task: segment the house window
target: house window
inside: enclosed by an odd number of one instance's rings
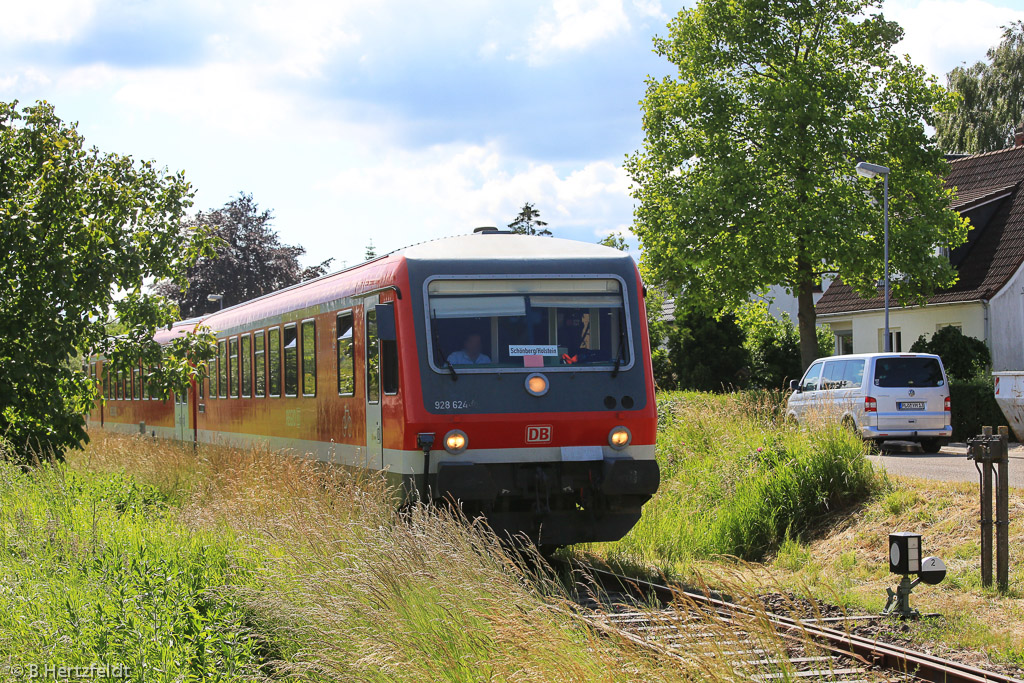
[[[839,331],[835,332],[835,351],[836,355],[845,355],[854,353],[853,338],[853,334],[852,329],[848,331]]]
[[[890,330],[891,352],[902,352],[902,334],[900,328],[892,328],[891,326]],[[884,328],[880,328],[878,334],[878,348],[879,352],[885,352],[884,335]]]
[[[936,331],[948,327],[953,327],[962,332],[962,323],[958,322],[953,322],[951,323],[939,323],[935,326]]]

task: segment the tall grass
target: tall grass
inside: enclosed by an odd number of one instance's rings
[[[781,393],[765,392],[718,395],[686,392],[662,394],[659,398],[659,435],[657,451],[662,477],[660,490],[644,509],[640,523],[621,541],[600,546],[598,551],[617,557],[668,563],[715,555],[731,555],[750,560],[759,560],[786,540],[807,531],[830,513],[867,497],[881,483],[867,459],[865,446],[851,431],[832,421],[801,430],[785,421]]]

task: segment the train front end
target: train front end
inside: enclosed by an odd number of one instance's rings
[[[430,476],[413,484],[433,498],[459,501],[468,513],[482,513],[498,533],[523,534],[546,546],[615,540],[626,534],[640,518],[642,505],[656,492],[660,477],[655,455],[657,417],[641,283],[633,259],[610,248],[557,239],[488,233],[425,244],[407,251],[411,309],[417,342],[414,350],[421,396],[409,395],[407,438],[423,449]]]

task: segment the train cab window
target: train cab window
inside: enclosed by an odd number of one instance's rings
[[[302,378],[302,390],[303,396],[315,396],[316,392],[316,347],[315,320],[307,320],[302,322],[301,327]]]
[[[218,389],[217,393],[220,398],[226,398],[228,394],[228,384],[227,380],[228,376],[227,359],[227,341],[222,339],[218,341]]]
[[[258,397],[264,397],[266,394],[266,373],[265,350],[265,334],[262,330],[255,333],[253,337],[254,359],[255,382],[254,389],[254,395]]]
[[[355,392],[355,361],[353,331],[353,313],[349,311],[338,314],[336,326],[337,344],[338,394],[344,396],[352,396]]]
[[[292,323],[285,326],[283,330],[284,379],[284,392],[286,396],[293,397],[297,396],[298,390],[298,344],[296,324]]]
[[[238,398],[239,394],[239,389],[238,374],[239,370],[238,357],[238,337],[233,337],[228,340],[228,362],[227,366],[228,382],[228,390],[231,398]]]
[[[374,404],[380,401],[379,363],[379,345],[377,331],[376,311],[371,309],[366,312],[366,323],[365,327],[366,345],[366,388],[367,402]]]
[[[281,394],[281,345],[280,328],[275,327],[268,329],[268,360],[269,364],[268,381],[268,389],[270,397],[279,397]]]
[[[252,396],[251,337],[249,334],[241,335],[240,346],[241,392],[242,396],[247,398]]]
[[[482,370],[503,368],[558,367],[564,368],[629,366],[630,362],[629,334],[621,282],[614,278],[514,279],[495,278],[475,280],[435,279],[428,286],[428,300],[431,358],[435,371],[447,372],[450,365],[453,369]]]

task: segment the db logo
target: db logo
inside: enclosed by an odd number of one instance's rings
[[[526,429],[526,443],[549,443],[552,438],[552,425],[529,425]]]

